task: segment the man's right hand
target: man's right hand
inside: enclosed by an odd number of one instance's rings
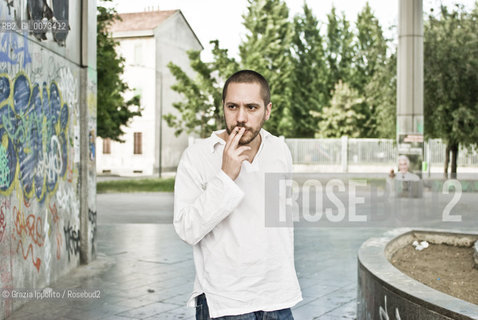
[[[222,169],[232,180],[235,180],[239,175],[242,163],[245,160],[249,160],[249,156],[242,154],[246,151],[251,150],[250,146],[239,146],[239,142],[245,131],[245,127],[236,127],[231,133],[227,139],[223,154]]]

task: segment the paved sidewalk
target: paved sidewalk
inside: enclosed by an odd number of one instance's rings
[[[87,289],[91,291],[97,289],[101,292],[101,299],[75,300],[56,300],[33,302],[29,303],[13,314],[10,319],[188,319],[194,319],[194,309],[185,307],[186,302],[192,290],[194,275],[194,269],[191,248],[177,237],[171,224],[111,224],[98,226],[98,259],[89,266],[82,266],[51,286],[56,289],[73,288]],[[383,231],[367,229],[358,230],[340,229],[297,229],[296,234],[296,265],[304,300],[292,310],[296,320],[307,319],[354,319],[355,313],[356,283],[356,252],[361,243],[368,238]]]
[[[172,199],[170,194],[135,194],[134,196],[118,195],[98,195],[98,217],[97,246],[98,258],[92,264],[80,267],[50,286],[57,290],[77,288],[93,290],[100,290],[100,299],[74,300],[63,299],[31,302],[14,313],[9,319],[122,319],[194,319],[194,310],[184,306],[192,290],[194,275],[192,248],[178,238],[170,221],[162,213],[142,211],[141,223],[130,223],[135,220],[135,215],[127,213],[131,208],[121,203],[121,198],[126,204],[134,197],[136,205],[149,207],[168,208]],[[292,309],[296,320],[355,319],[356,300],[357,266],[356,256],[359,246],[368,238],[382,234],[387,229],[355,228],[297,228],[295,232],[295,261],[304,300]],[[471,204],[476,202],[474,195],[468,195],[465,202],[457,208],[464,212],[474,212]],[[119,213],[122,218],[115,221],[111,216]],[[126,212],[118,213],[121,208]]]

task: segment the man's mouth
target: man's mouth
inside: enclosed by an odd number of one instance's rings
[[[239,129],[244,128],[245,129],[244,132],[245,134],[248,130],[249,132],[249,129],[245,127],[242,127],[238,126],[233,129],[238,128]]]

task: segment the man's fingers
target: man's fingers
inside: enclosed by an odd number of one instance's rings
[[[238,129],[237,127],[233,129],[231,133],[230,133],[226,142],[225,148],[227,149],[232,143],[233,140],[237,133],[239,128]]]
[[[239,128],[237,127],[233,129],[226,142],[226,144],[230,144],[231,143],[233,139],[236,135],[239,130]]]
[[[241,155],[243,156],[239,156],[238,160],[239,159],[241,163],[245,160],[249,161],[249,156],[247,155]]]
[[[248,151],[252,149],[250,146],[242,146],[236,149],[236,154],[238,155],[242,155],[240,154],[246,151]]]
[[[241,127],[233,139],[231,145],[235,147],[239,144],[239,142],[245,131],[245,128],[243,127]]]

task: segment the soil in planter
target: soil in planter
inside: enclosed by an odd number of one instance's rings
[[[441,244],[439,245],[432,244],[427,248],[421,251],[417,251],[411,244],[405,247],[400,249],[392,256],[391,263],[397,268],[409,276],[437,290],[458,298],[478,305],[478,269],[474,268],[473,252],[473,248],[459,247]]]

